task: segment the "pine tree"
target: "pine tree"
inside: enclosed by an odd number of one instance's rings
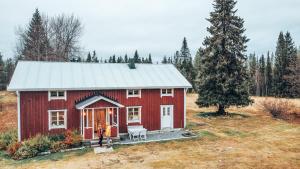
[[[5,75],[5,83],[6,85],[9,84],[10,81],[13,74],[15,68],[15,64],[13,60],[14,59],[9,58],[7,59],[6,60],[4,64],[5,66],[4,68],[6,77]]]
[[[114,54],[112,57],[112,62],[110,63],[116,63],[116,56]]]
[[[134,55],[133,59],[135,63],[141,63],[141,59],[140,59],[137,49],[134,54]]]
[[[252,95],[256,95],[257,83],[256,84],[257,80],[256,77],[257,63],[255,53],[254,54],[250,54],[249,57],[249,84],[250,85],[249,88],[249,93]]]
[[[127,54],[125,54],[124,61],[126,63],[128,63],[128,58]]]
[[[128,65],[130,69],[135,69],[136,68],[135,64],[135,60],[133,59],[129,59],[129,61]]]
[[[92,60],[91,58],[92,62],[99,63],[98,57],[96,55],[96,51],[94,49],[93,53]]]
[[[289,32],[288,31],[285,35],[286,53],[287,62],[287,66],[286,71],[283,77],[286,82],[286,86],[287,85],[284,92],[286,97],[296,97],[297,90],[297,86],[296,82],[297,74],[296,70],[297,66],[297,48],[296,48],[291,36]]]
[[[244,106],[249,105],[252,101],[249,96],[248,90],[248,83],[249,77],[246,70],[246,58],[245,54],[246,50],[246,44],[248,40],[244,34],[245,30],[243,26],[244,22],[242,18],[236,16],[236,11],[234,8],[236,4],[236,0],[215,0],[213,5],[214,11],[210,13],[208,21],[212,24],[207,30],[211,35],[205,38],[203,45],[205,46],[204,53],[202,59],[203,63],[201,69],[200,77],[198,86],[197,86],[199,95],[196,103],[200,106],[218,106],[218,114],[226,114],[225,109],[232,105],[239,106]]]
[[[168,57],[164,56],[162,62],[163,64],[167,64],[168,60],[167,62],[167,58]]]
[[[148,63],[152,64],[152,58],[151,54],[149,54],[148,59]]]
[[[272,68],[272,64],[269,52],[268,52],[267,56],[267,60],[265,73],[266,83],[266,96],[270,96],[272,95],[273,83]]]
[[[0,51],[0,90],[1,90],[5,89],[7,84],[6,83],[6,76],[5,69],[5,65],[2,54],[1,53]]]
[[[47,33],[43,24],[43,22],[38,9],[36,9],[31,21],[29,25],[29,27],[24,36],[24,49],[23,47],[22,56],[23,54],[25,60],[35,60],[39,61],[44,60],[48,60],[52,50],[50,46],[49,40],[47,36]]]
[[[86,62],[92,62],[92,58],[90,53],[89,51],[87,57]]]
[[[259,60],[259,96],[265,96],[266,83],[265,70],[265,62],[264,55],[262,55]]]

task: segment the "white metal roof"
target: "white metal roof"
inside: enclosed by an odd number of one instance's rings
[[[191,88],[191,85],[179,71],[171,64],[136,64],[136,69],[129,69],[128,64],[110,63],[85,63],[63,62],[49,62],[27,61],[19,61],[7,90],[12,91],[37,91],[60,90],[96,90],[119,89],[140,89],[163,88]]]

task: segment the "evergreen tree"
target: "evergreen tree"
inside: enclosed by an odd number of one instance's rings
[[[91,57],[92,62],[99,63],[98,57],[96,55],[96,51],[94,49],[93,54],[92,59]]]
[[[5,65],[2,54],[1,53],[0,51],[0,90],[1,90],[5,89],[7,84],[6,83],[6,76],[5,69]]]
[[[6,85],[9,84],[10,81],[13,74],[15,68],[15,64],[13,60],[14,59],[9,58],[5,61],[4,65],[6,66],[4,67],[5,73],[5,83]]]
[[[290,97],[296,97],[297,93],[297,86],[296,82],[297,74],[296,70],[297,66],[297,48],[296,48],[291,36],[289,32],[288,31],[285,35],[286,52],[287,64],[286,73],[285,71],[284,77],[283,77],[286,82],[286,85],[284,93],[285,93],[285,96]]]
[[[250,54],[249,57],[249,77],[250,75],[249,80],[249,93],[252,95],[256,95],[256,91],[257,87],[256,82],[257,82],[256,73],[257,67],[257,63],[255,54]]]
[[[135,64],[135,60],[133,59],[129,59],[129,61],[128,65],[130,69],[135,69],[136,68]]]
[[[164,56],[162,62],[163,64],[167,64],[168,60],[167,62],[167,58],[168,57]]]
[[[148,63],[152,64],[152,58],[151,54],[149,54],[148,59]]]
[[[90,53],[89,51],[87,57],[86,62],[92,62],[92,58]]]
[[[133,59],[135,63],[141,63],[141,59],[140,59],[137,49],[134,54],[134,55]]]
[[[248,40],[244,34],[245,30],[243,26],[244,22],[242,18],[236,16],[236,11],[234,8],[236,4],[236,0],[215,0],[213,5],[214,11],[210,13],[208,21],[212,24],[207,30],[211,35],[205,38],[203,45],[205,46],[204,53],[202,60],[202,64],[199,82],[200,82],[197,87],[199,95],[196,103],[200,106],[218,106],[218,114],[226,114],[225,109],[232,105],[239,106],[244,106],[249,105],[252,101],[249,96],[248,87],[248,83],[249,77],[246,70],[246,58],[245,53]]]
[[[50,46],[49,40],[47,36],[47,33],[43,24],[43,22],[38,9],[36,9],[31,21],[28,29],[24,35],[24,47],[22,53],[23,56],[25,60],[38,60],[36,61],[48,60],[48,56],[50,56],[52,50]]]
[[[125,54],[124,61],[126,63],[128,63],[128,58],[127,54]]]
[[[265,73],[265,62],[264,55],[262,55],[259,60],[259,96],[265,96],[266,83],[265,80],[266,82]]]
[[[112,62],[110,63],[116,63],[116,58],[114,54],[112,57]]]
[[[201,70],[201,63],[202,65],[201,61],[201,57],[203,54],[203,49],[201,48],[199,48],[196,53],[194,61],[194,67],[196,72],[200,72]]]
[[[271,96],[272,94],[273,83],[272,68],[272,64],[271,59],[269,53],[269,51],[267,55],[267,60],[265,73],[266,83],[266,96]]]

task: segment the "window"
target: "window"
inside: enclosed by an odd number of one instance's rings
[[[135,107],[127,107],[127,124],[130,123],[141,122],[141,107],[139,106]]]
[[[175,96],[173,94],[173,89],[161,89],[161,97],[164,96],[173,96],[171,97]]]
[[[131,89],[127,90],[127,98],[130,97],[137,97],[141,98],[141,90],[137,89]]]
[[[48,94],[49,95],[48,99],[49,101],[52,100],[57,100],[62,99],[66,100],[66,91],[49,91]]]
[[[49,110],[49,130],[52,129],[65,128],[67,127],[66,120],[66,110]]]

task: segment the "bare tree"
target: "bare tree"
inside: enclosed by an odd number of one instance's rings
[[[74,16],[75,15],[67,16],[65,14],[61,14],[63,15],[56,16],[50,19],[49,23],[49,34],[51,45],[53,49],[54,56],[56,60],[65,61],[69,61],[73,59],[78,57],[80,54],[80,47],[78,43],[80,37],[82,33],[83,27],[79,19]]]

